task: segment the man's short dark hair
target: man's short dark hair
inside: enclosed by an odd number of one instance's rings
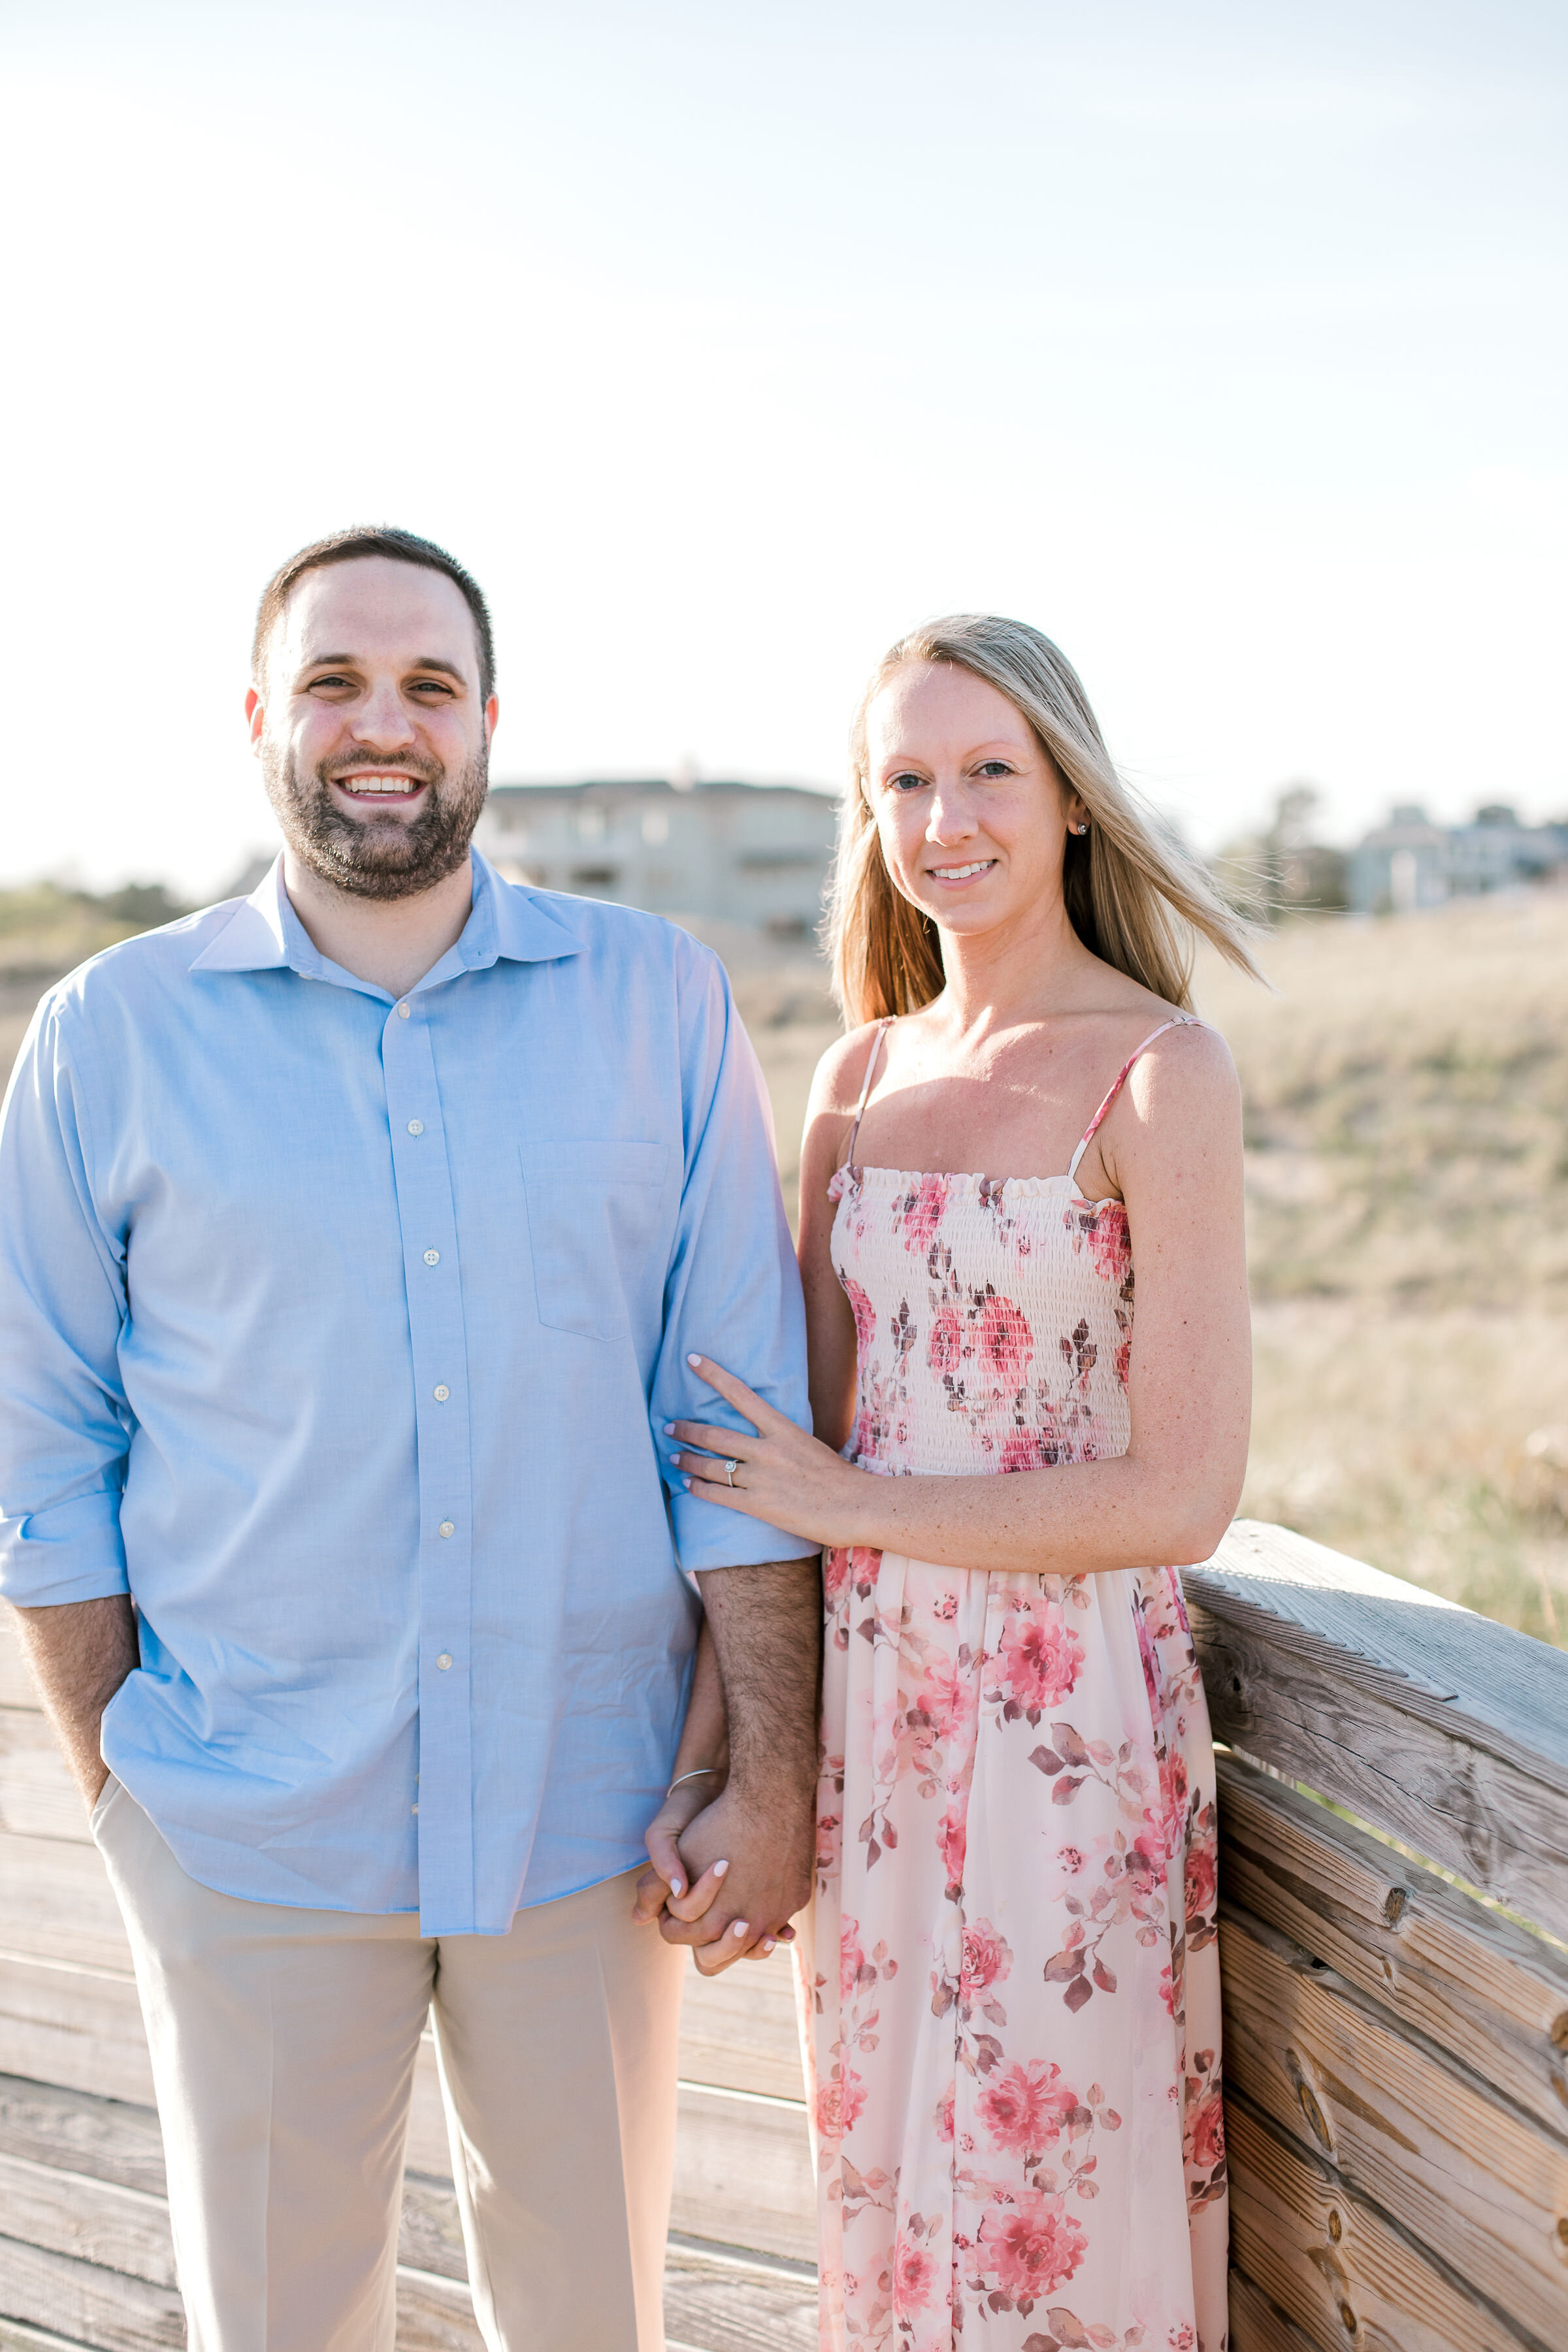
[[[268,646],[294,584],[310,571],[365,558],[380,557],[437,571],[451,580],[464,597],[473,619],[478,645],[481,699],[488,702],[494,687],[494,649],[490,618],[483,593],[470,573],[439,545],[395,526],[361,526],[344,530],[301,549],[279,568],[264,589],[259,604],[252,648],[252,682],[260,687]]]

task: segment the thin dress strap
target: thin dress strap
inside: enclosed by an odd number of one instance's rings
[[[842,1165],[847,1165],[853,1161],[855,1147],[871,1088],[885,1034],[895,1016],[886,1016],[879,1022],[868,1056],[856,1112]]]
[[[1073,1153],[1068,1171],[1068,1181],[1076,1180],[1077,1171],[1084,1154],[1114,1103],[1135,1064],[1154,1042],[1170,1029],[1182,1025],[1205,1025],[1194,1014],[1178,1013],[1162,1024],[1138,1045],[1123,1065],[1100,1105]]]

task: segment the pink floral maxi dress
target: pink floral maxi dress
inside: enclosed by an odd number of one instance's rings
[[[1222,2352],[1227,2220],[1220,2074],[1215,1790],[1209,1723],[1177,1571],[1161,1567],[1070,1576],[952,1570],[884,1551],[826,1552],[826,1655],[815,1952],[810,1958],[824,2351],[1058,2352],[1058,2347],[1195,2347]],[[834,1179],[833,1261],[854,1310],[858,1339],[858,1411],[849,1455],[880,1475],[1009,1473],[1124,1453],[1134,1289],[1125,1209],[1079,1194],[1068,1175],[1027,1180],[910,1174],[848,1163]]]

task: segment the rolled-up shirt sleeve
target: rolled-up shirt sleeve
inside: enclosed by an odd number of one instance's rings
[[[804,1308],[799,1276],[779,1189],[771,1114],[763,1076],[716,956],[694,944],[681,950],[680,1032],[686,1159],[678,1234],[667,1280],[663,1337],[649,1398],[654,1438],[671,1497],[675,1538],[681,1565],[688,1572],[810,1556],[818,1548],[792,1533],[686,1493],[674,1463],[675,1444],[663,1433],[666,1421],[691,1419],[740,1430],[750,1425],[694,1372],[685,1360],[693,1351],[713,1360],[802,1427],[809,1428]]]
[[[80,1078],[65,1039],[59,1000],[50,997],[40,1007],[22,1047],[0,1117],[0,1595],[23,1607],[59,1605],[121,1594],[129,1590],[119,1507],[132,1424],[119,1367],[119,1340],[128,1309],[123,1243],[104,1231],[90,1190]]]

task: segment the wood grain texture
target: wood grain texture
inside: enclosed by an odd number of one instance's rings
[[[766,1960],[741,1963],[710,1979],[703,1977],[689,1964],[685,1984],[680,2043],[680,2074],[684,2080],[801,2101],[805,2094],[792,1964],[782,1948]]]
[[[51,2332],[0,2316],[0,2352],[93,2352],[91,2348]]]
[[[399,2263],[396,2277],[396,2352],[484,2352],[483,2339],[476,2321],[468,2286],[440,2275],[425,2273]]]
[[[1279,1930],[1382,2004],[1399,2022],[1425,2034],[1556,2131],[1568,2136],[1568,1957],[1300,1794],[1228,1755],[1218,1761],[1222,1886],[1228,1900]]]
[[[128,1973],[83,1969],[61,1962],[0,1954],[0,2072],[150,2106],[153,2099],[151,2064],[134,1981]]]
[[[175,2281],[168,2204],[163,2197],[11,2155],[0,2155],[0,2207],[7,2233],[34,2246],[73,2256],[100,2267],[172,2288]]]
[[[58,1837],[86,1845],[91,1843],[88,1814],[81,1794],[72,1780],[44,1716],[36,1708],[0,1705],[0,1832]]]
[[[1299,2142],[1232,2101],[1226,2118],[1231,2165],[1232,2257],[1237,2265],[1311,2337],[1326,2344],[1370,2342],[1391,2352],[1540,2352],[1539,2342],[1507,2324]]]
[[[10,2318],[50,2329],[106,2352],[157,2352],[157,2347],[184,2347],[186,2328],[178,2294],[167,2288],[0,2235],[0,2306]]]
[[[666,2335],[675,2343],[702,2348],[702,2352],[816,2352],[818,2341],[816,2282],[815,2276],[676,2242],[668,2251],[665,2285]]]
[[[1250,2103],[1289,2135],[1310,2137],[1342,2177],[1431,2252],[1436,2252],[1521,2329],[1547,2344],[1562,2343],[1568,2316],[1568,2148],[1434,2046],[1401,2031],[1358,1990],[1274,1931],[1226,1908],[1222,1910],[1221,1957],[1227,2077]]]
[[[1229,2352],[1344,2352],[1346,2339],[1342,2329],[1330,2341],[1309,2336],[1273,2305],[1256,2283],[1233,2265],[1229,2280]]]
[[[692,2085],[681,2085],[671,2228],[690,2236],[813,2262],[816,2252],[815,2188],[804,2105]]]
[[[1548,1930],[1568,1941],[1568,1655],[1279,1528],[1237,1521],[1210,1563],[1183,1571],[1215,1737],[1337,1801]]]
[[[163,2152],[157,2114],[153,2108],[9,2076],[0,2076],[0,2154],[16,2156],[160,2196],[166,2190]]]
[[[0,1948],[130,1974],[132,1961],[122,1921],[102,1860],[94,1845],[59,1838],[0,1832]]]

